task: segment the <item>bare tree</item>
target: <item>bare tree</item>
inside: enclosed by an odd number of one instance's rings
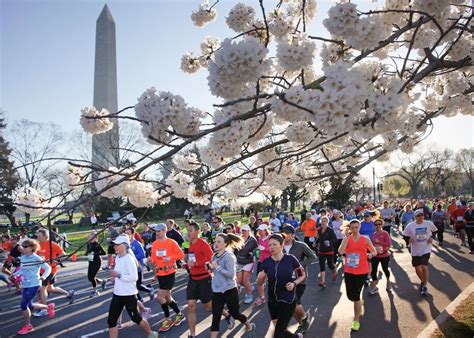
[[[474,148],[467,149],[461,149],[456,155],[455,159],[456,169],[465,174],[470,184],[471,196],[474,196],[474,164],[473,166],[474,158]]]

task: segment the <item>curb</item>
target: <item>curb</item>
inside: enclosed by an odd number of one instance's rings
[[[474,281],[469,286],[454,299],[429,325],[418,335],[418,338],[431,338],[436,330],[453,314],[455,310],[460,304],[462,302],[472,293],[474,293]]]

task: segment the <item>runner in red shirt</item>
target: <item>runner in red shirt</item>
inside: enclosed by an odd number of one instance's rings
[[[465,231],[465,227],[466,221],[464,217],[465,212],[465,208],[463,207],[461,202],[457,201],[459,202],[456,202],[456,208],[451,214],[451,221],[453,222],[455,231],[459,234],[459,238],[461,239],[461,246],[465,245],[466,235]]]

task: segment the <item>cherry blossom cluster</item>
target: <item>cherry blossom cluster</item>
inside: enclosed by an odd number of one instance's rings
[[[177,173],[173,172],[166,178],[165,182],[167,186],[167,191],[171,193],[174,197],[179,198],[188,199],[192,203],[205,205],[209,204],[209,197],[197,189],[195,184],[191,182],[193,182],[193,178],[187,174],[181,172]]]
[[[198,27],[202,27],[206,24],[216,19],[217,15],[218,14],[216,9],[212,8],[207,0],[204,0],[199,7],[198,10],[192,12],[191,17],[191,19],[196,26]]]
[[[254,23],[256,14],[254,8],[241,3],[238,3],[231,9],[226,19],[226,22],[229,27],[236,32],[240,33],[245,32],[251,30]]]
[[[186,103],[182,97],[168,92],[162,92],[156,93],[156,89],[153,87],[144,92],[140,97],[135,107],[136,117],[141,120],[142,132],[150,143],[169,143],[172,138],[170,131],[175,132],[178,136],[189,137],[198,132],[201,124],[201,120],[205,115],[202,111],[193,107],[188,107]]]
[[[99,113],[95,107],[85,107],[80,111],[82,112],[80,120],[80,124],[85,132],[93,135],[98,134],[105,133],[113,128],[113,122],[107,117],[109,113],[107,109],[102,109]]]
[[[278,42],[277,51],[276,55],[280,66],[284,69],[290,71],[297,71],[310,66],[312,64],[316,45],[315,43],[307,38],[305,34],[298,34],[289,36],[289,39],[283,39]]]
[[[87,178],[87,170],[84,168],[72,166],[70,166],[63,174],[63,179],[64,183],[68,189],[75,189],[79,188],[84,185],[85,182],[86,184]]]
[[[173,158],[173,162],[176,167],[181,170],[188,171],[196,170],[197,169],[201,167],[201,164],[198,159],[196,154],[194,153],[190,153],[186,155],[181,154]]]
[[[31,187],[23,187],[18,192],[15,199],[15,203],[18,209],[33,216],[41,216],[47,214],[51,205],[48,201],[48,199],[35,189]]]

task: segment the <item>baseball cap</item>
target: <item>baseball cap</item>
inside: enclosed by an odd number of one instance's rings
[[[156,231],[166,230],[167,229],[166,224],[162,223],[161,223],[154,225],[153,229]]]
[[[420,215],[424,215],[424,211],[422,209],[419,209],[415,210],[414,214],[415,216]]]
[[[260,230],[266,230],[268,229],[266,224],[263,224],[263,223],[259,225],[257,229]]]
[[[365,210],[363,214],[365,216],[371,216],[371,212],[369,210]]]
[[[460,201],[456,201],[456,206],[462,206],[462,203]]]
[[[241,231],[250,231],[251,229],[249,225],[246,224],[241,227]]]
[[[281,232],[292,234],[296,233],[295,232],[295,230],[293,226],[289,225],[285,225],[281,228]]]
[[[130,245],[130,241],[128,236],[126,235],[119,235],[116,239],[112,241],[112,243],[117,244],[125,244]]]

